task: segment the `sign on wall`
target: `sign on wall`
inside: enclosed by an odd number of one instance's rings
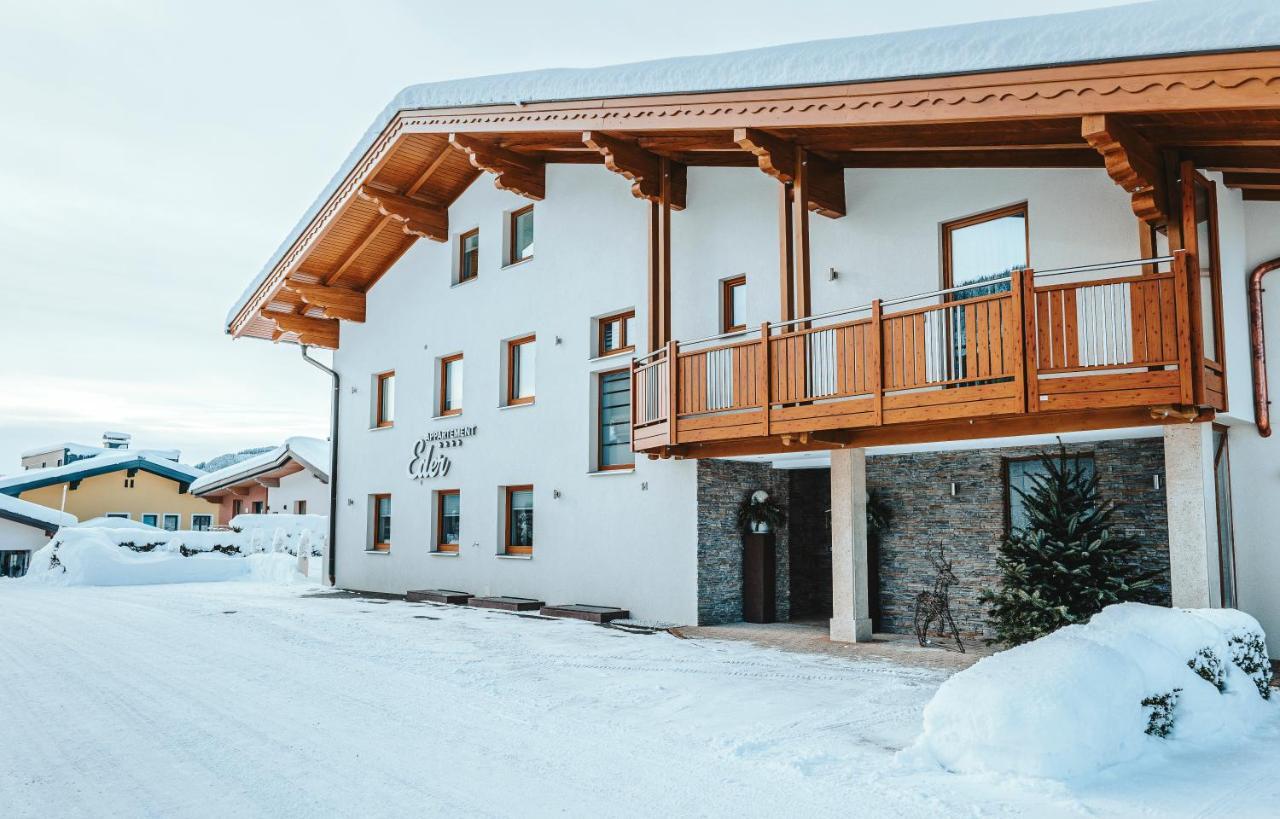
[[[473,425],[450,428],[429,433],[418,440],[414,446],[413,455],[408,468],[411,479],[421,483],[429,479],[447,476],[452,464],[451,458],[444,454],[444,450],[461,447],[465,439],[476,435],[477,427]]]

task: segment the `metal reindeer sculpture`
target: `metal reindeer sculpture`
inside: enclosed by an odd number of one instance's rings
[[[930,646],[929,630],[934,622],[938,622],[939,636],[946,637],[948,630],[955,641],[959,651],[964,654],[965,650],[951,612],[949,598],[949,586],[959,581],[952,571],[952,562],[946,559],[943,545],[940,542],[937,556],[930,555],[930,561],[937,571],[932,591],[921,591],[916,598],[914,617],[914,627],[920,646]]]

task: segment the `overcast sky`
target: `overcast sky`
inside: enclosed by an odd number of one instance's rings
[[[222,317],[394,92],[407,84],[554,66],[589,66],[1109,5],[1105,0],[919,2],[652,0],[626,5],[560,2],[326,2],[102,0],[0,0],[0,380],[0,473],[15,471],[19,451],[61,439],[95,444],[104,428],[131,432],[137,445],[182,449],[187,462],[297,434],[327,435],[328,379],[299,360],[297,347],[225,337]]]

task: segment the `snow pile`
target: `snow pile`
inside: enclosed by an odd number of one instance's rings
[[[924,732],[908,755],[925,755],[951,771],[1011,773],[1058,778],[1079,776],[1159,750],[1160,743],[1234,740],[1274,713],[1268,705],[1271,672],[1262,629],[1254,618],[1236,610],[1179,610],[1133,603],[1109,606],[1085,624],[1069,626],[1050,635],[983,660],[946,681],[924,711]]]
[[[129,527],[66,527],[49,544],[32,555],[25,581],[58,585],[83,585],[104,586],[217,581],[240,579],[273,582],[292,582],[307,559],[322,554],[324,534],[314,535],[317,524],[309,520],[293,520],[276,526],[258,525],[238,531],[166,531],[136,524]],[[242,517],[279,519],[320,517],[274,515]]]

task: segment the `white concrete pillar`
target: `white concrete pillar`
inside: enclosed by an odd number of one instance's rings
[[[830,637],[832,641],[851,642],[871,640],[872,632],[869,604],[867,529],[866,516],[866,462],[865,449],[837,449],[831,452],[831,517],[833,592],[833,616],[830,622]]]
[[[1170,575],[1173,606],[1193,608],[1211,607],[1219,603],[1217,522],[1213,457],[1212,425],[1208,423],[1164,425],[1164,450],[1169,540]]]

